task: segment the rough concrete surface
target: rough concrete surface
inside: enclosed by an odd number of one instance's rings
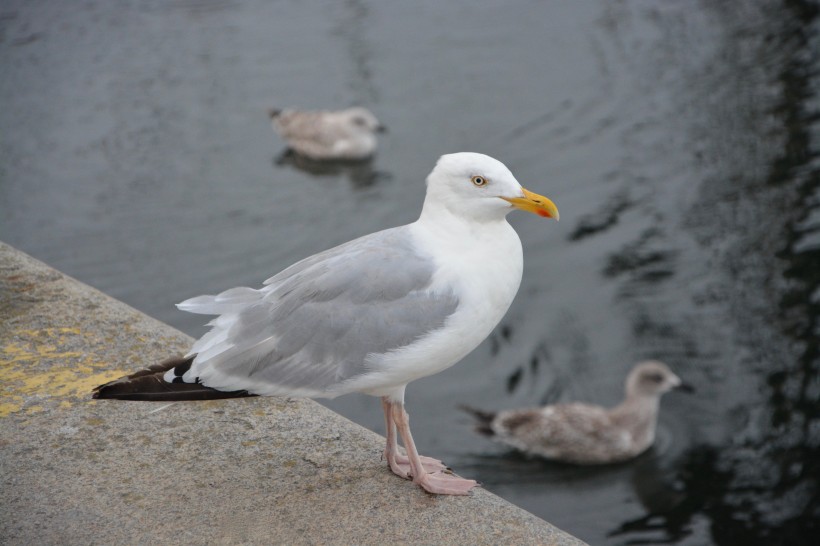
[[[432,496],[391,474],[380,458],[384,439],[307,399],[257,398],[204,402],[155,403],[90,400],[91,387],[189,348],[190,338],[0,242],[0,393],[0,480],[0,544],[466,544],[583,544],[578,540],[480,488],[467,497]]]

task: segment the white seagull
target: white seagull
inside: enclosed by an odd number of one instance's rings
[[[665,364],[655,361],[638,363],[628,375],[625,386],[626,396],[622,403],[611,409],[583,403],[565,403],[536,408],[509,410],[493,413],[461,406],[478,420],[477,431],[495,440],[528,454],[573,464],[590,465],[622,462],[635,457],[649,448],[654,442],[661,395],[673,389],[693,390],[678,378]]]
[[[521,241],[504,217],[515,208],[558,220],[558,210],[551,200],[524,189],[501,162],[478,153],[458,153],[442,156],[427,179],[427,192],[420,217],[416,222],[367,235],[302,260],[267,280],[260,290],[239,286],[215,296],[199,296],[178,304],[180,310],[216,316],[209,332],[196,342],[185,357],[172,359],[96,388],[94,397],[139,400],[171,400],[221,398],[254,395],[276,396],[333,397],[357,391],[382,398],[387,440],[384,456],[393,472],[413,481],[430,493],[463,495],[478,484],[453,474],[438,460],[419,456],[411,435],[403,401],[407,383],[451,367],[485,339],[507,311],[519,287],[523,268]],[[405,447],[406,456],[398,452],[397,431]]]
[[[368,109],[361,107],[354,107],[343,110],[334,111],[268,110],[273,127],[296,153],[314,160],[361,160],[372,156],[377,147],[376,132],[385,130],[378,120]]]

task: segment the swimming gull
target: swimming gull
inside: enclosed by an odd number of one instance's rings
[[[377,119],[368,109],[361,107],[354,107],[343,110],[334,111],[268,110],[274,128],[293,150],[299,154],[314,160],[357,160],[369,158],[375,151],[377,146],[376,132],[385,130]]]
[[[251,395],[329,397],[358,392],[381,397],[388,440],[383,454],[394,474],[411,479],[430,493],[465,495],[477,483],[454,475],[438,460],[419,456],[412,438],[403,401],[408,382],[445,370],[474,349],[493,329],[508,309],[519,287],[523,267],[521,242],[505,218],[513,207],[558,220],[558,208],[548,199],[524,189],[502,163],[480,153],[459,153],[442,156],[427,179],[427,193],[417,222],[367,235],[305,259],[267,280],[260,290],[239,286],[215,296],[198,296],[177,305],[184,311],[219,316],[210,323],[212,329],[194,344],[188,354],[98,387],[93,397],[141,400],[209,399]],[[406,456],[398,451],[397,432],[405,446]]]
[[[673,389],[691,390],[664,363],[648,360],[635,366],[626,379],[626,398],[621,404],[611,409],[582,403],[571,403],[551,405],[540,408],[509,410],[493,413],[462,406],[478,420],[477,431],[525,453],[568,463],[587,465],[621,462],[635,457],[650,447],[654,441],[661,394]]]

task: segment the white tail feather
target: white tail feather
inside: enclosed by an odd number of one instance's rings
[[[208,324],[213,328],[193,344],[189,354],[199,354],[198,360],[205,360],[205,353],[214,347],[222,344],[226,342],[230,329],[230,325],[237,319],[235,314],[221,315]]]
[[[225,291],[215,296],[207,295],[193,297],[176,305],[181,310],[197,314],[222,315],[220,314],[235,312],[249,304],[259,300],[262,296],[261,291],[246,287],[237,287]]]

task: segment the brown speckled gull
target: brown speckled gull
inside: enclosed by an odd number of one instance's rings
[[[376,133],[384,129],[377,118],[368,109],[361,107],[354,107],[343,110],[333,111],[268,110],[273,127],[295,153],[316,160],[356,160],[365,159],[373,155],[377,147]]]
[[[478,421],[477,431],[525,453],[553,460],[582,465],[603,464],[621,462],[635,457],[649,448],[654,441],[661,395],[673,389],[691,390],[665,364],[655,361],[648,361],[636,365],[627,376],[624,402],[610,409],[585,403],[570,403],[551,405],[539,408],[509,410],[492,413],[465,407]]]

